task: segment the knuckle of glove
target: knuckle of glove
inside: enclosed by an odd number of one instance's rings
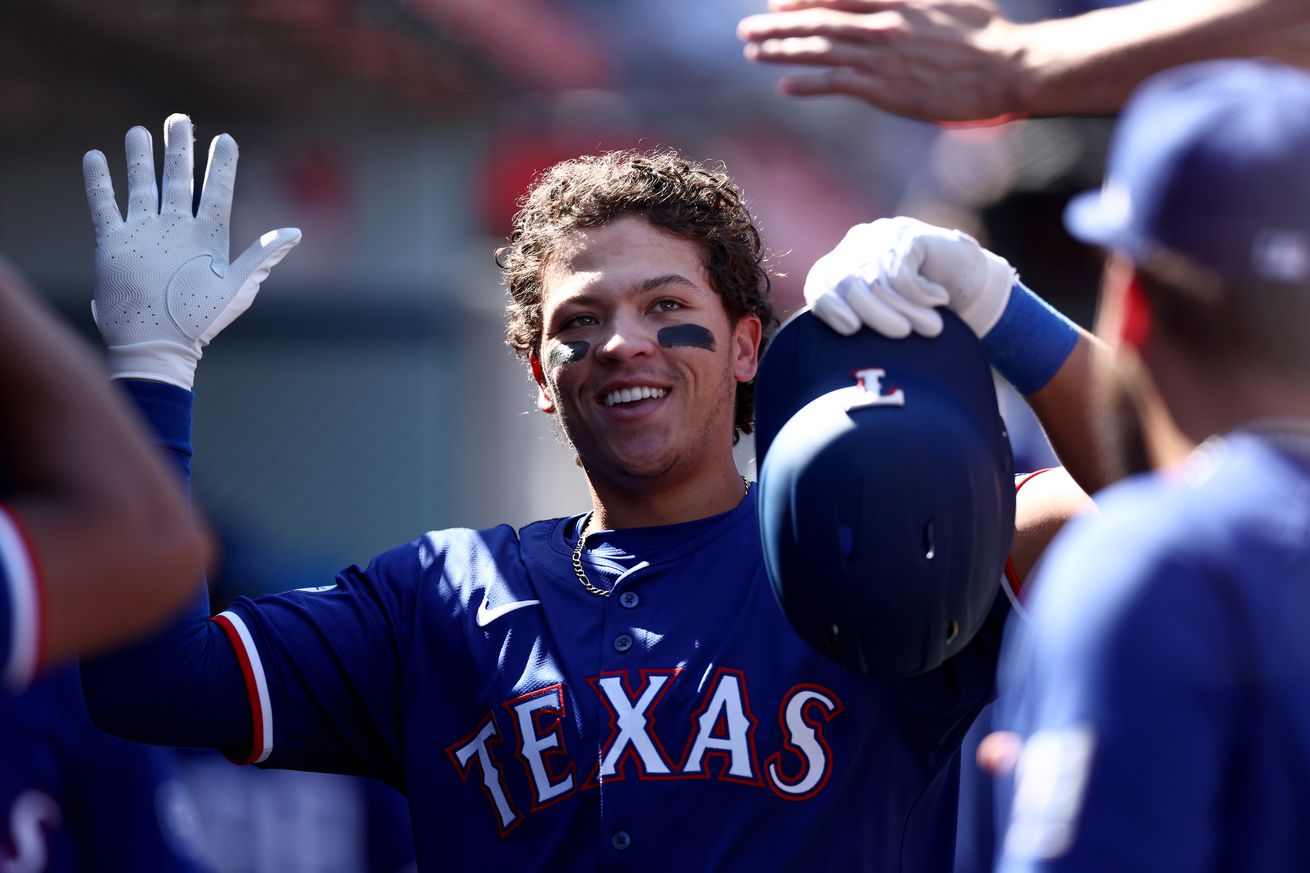
[[[840,293],[838,289],[844,276],[850,271],[844,270],[839,252],[835,251],[827,254],[818,259],[808,273],[803,288],[803,294],[806,301],[811,304],[822,296]]]

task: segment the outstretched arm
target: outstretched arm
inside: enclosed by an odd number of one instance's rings
[[[367,775],[399,781],[401,658],[419,586],[412,575],[434,565],[422,559],[424,539],[381,556],[366,569],[348,568],[332,584],[249,601],[243,597],[211,621],[204,586],[197,584],[192,609],[170,627],[140,645],[82,665],[83,688],[91,714],[104,730],[139,742],[214,747],[243,762]],[[191,123],[177,114],[166,122],[163,204],[156,209],[149,135],[139,127],[128,133],[130,207],[126,221],[114,209],[101,154],[86,157],[88,194],[97,228],[96,320],[110,349],[111,369],[157,430],[157,437],[185,477],[190,461],[191,380],[205,344],[249,306],[264,278],[300,237],[294,228],[266,233],[239,257],[228,259],[227,233],[237,144],[224,134],[213,141],[198,213],[190,213]]]
[[[738,25],[747,59],[819,69],[782,78],[781,92],[798,97],[834,94],[852,96],[895,114],[931,121],[970,121],[1017,115],[1047,116],[1109,113],[1117,109],[1140,81],[1165,68],[1214,57],[1265,56],[1310,66],[1310,6],[1300,0],[1146,0],[1065,18],[1020,25],[1003,18],[993,0],[770,0],[771,13],[748,17]]]
[[[197,364],[207,343],[248,308],[268,273],[301,238],[292,227],[266,233],[236,259],[229,258],[228,231],[237,157],[236,142],[224,133],[212,142],[198,212],[192,213],[193,148],[191,119],[175,114],[166,121],[162,199],[156,184],[151,135],[139,126],[127,132],[128,212],[124,218],[116,204],[104,154],[90,151],[82,162],[97,242],[94,315],[107,346],[110,369],[153,426],[157,442],[173,461],[184,482],[189,475],[192,386]],[[242,669],[222,630],[210,620],[203,580],[190,575],[191,608],[165,630],[135,647],[83,665],[83,685],[93,717],[106,730],[138,741],[235,749],[248,745],[251,729]]]
[[[85,346],[44,310],[16,272],[0,262],[0,461],[6,482],[0,524],[3,571],[0,575],[0,660],[1,686],[22,687],[39,665],[120,644],[149,631],[184,603],[211,550],[205,526],[192,518],[179,487],[149,443],[139,418],[105,385],[103,373]]]

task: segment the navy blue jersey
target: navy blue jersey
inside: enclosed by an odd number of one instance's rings
[[[0,506],[0,694],[18,692],[27,687],[36,672],[39,648],[40,608],[40,589],[37,569],[28,543],[15,517],[4,508]]]
[[[1282,450],[1267,438],[1240,433],[1205,445],[1180,469],[1128,480],[1097,498],[1103,514],[1080,519],[1058,538],[1033,583],[1029,623],[1016,623],[1003,660],[1000,726],[1016,730],[1027,739],[1019,767],[1000,869],[1007,871],[1274,871],[1306,869],[1310,848],[1310,633],[1310,458]]]
[[[52,873],[144,871],[163,873],[193,873],[197,868],[189,835],[194,829],[193,811],[180,785],[171,778],[171,757],[166,750],[133,744],[105,735],[92,724],[83,701],[76,671],[70,667],[41,678],[0,707],[0,870]]]
[[[762,868],[945,871],[951,869],[961,738],[992,692],[1007,597],[997,597],[990,618],[968,649],[936,670],[910,679],[878,680],[848,672],[816,654],[790,628],[774,600],[763,566],[753,494],[731,512],[682,525],[589,534],[585,573],[614,594],[600,598],[584,590],[570,563],[580,518],[548,520],[523,527],[431,532],[320,587],[237,603],[210,622],[202,602],[147,642],[83,667],[83,683],[98,719],[127,736],[176,745],[210,746],[263,766],[342,772],[380,778],[407,794],[420,869]],[[128,388],[185,472],[189,461],[190,393],[170,386],[128,382]]]
[[[578,519],[545,520],[522,528],[436,531],[339,575],[334,585],[238,603],[215,619],[227,628],[242,661],[256,726],[252,760],[263,765],[356,773],[387,780],[408,794],[420,864],[434,868],[585,869],[599,865],[653,869],[778,869],[950,870],[960,739],[991,694],[1006,599],[998,596],[992,619],[968,651],[932,673],[897,682],[858,676],[819,657],[786,624],[764,575],[753,494],[735,510],[713,518],[666,527],[591,534],[587,573],[614,586],[612,597],[600,598],[583,590],[570,563]]]

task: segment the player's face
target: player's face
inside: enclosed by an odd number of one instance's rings
[[[601,227],[576,230],[550,258],[543,280],[543,342],[533,367],[539,388],[539,408],[557,414],[588,475],[613,480],[650,479],[668,475],[693,475],[731,454],[736,384],[754,378],[761,327],[758,319],[748,315],[733,326],[706,272],[700,248],[635,217],[623,217]]]

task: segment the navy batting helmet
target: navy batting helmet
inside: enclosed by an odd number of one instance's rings
[[[789,320],[772,339],[757,375],[757,455],[759,459],[759,517],[767,570],[775,594],[790,623],[811,646],[834,661],[861,673],[890,677],[907,676],[935,668],[964,647],[982,625],[998,591],[1013,534],[1015,503],[1012,455],[985,355],[974,333],[949,311],[939,338],[888,339],[868,329],[842,338],[806,310]]]

